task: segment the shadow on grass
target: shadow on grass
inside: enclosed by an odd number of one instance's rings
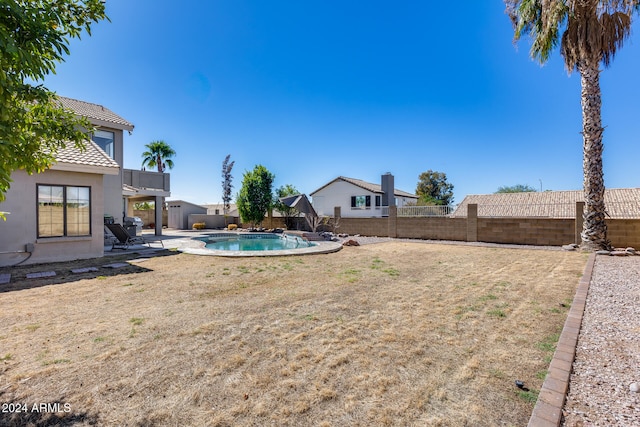
[[[0,268],[0,273],[11,273],[11,279],[9,283],[0,285],[0,293],[10,292],[72,282],[100,277],[106,278],[126,274],[136,274],[152,271],[144,266],[144,260],[153,257],[173,256],[181,252],[166,250],[157,252],[140,254],[136,252],[123,253],[122,255],[55,263],[36,264],[24,266]],[[52,272],[56,272],[55,276],[34,278],[27,278],[28,274],[33,273]],[[90,271],[75,273],[71,272],[78,269],[91,269]],[[106,266],[123,265],[114,268]],[[0,422],[0,426],[5,425]]]
[[[31,408],[27,408],[27,412],[15,413],[4,413],[0,412],[0,425],[8,427],[19,427],[30,426],[39,427],[44,426],[59,427],[74,426],[80,423],[84,425],[99,425],[97,416],[84,413],[80,414],[62,413],[63,414],[44,412],[32,411]]]

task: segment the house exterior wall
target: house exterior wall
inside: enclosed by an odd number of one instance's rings
[[[25,251],[26,244],[34,244],[33,254],[23,264],[40,263],[99,257],[103,255],[104,245],[104,230],[102,213],[104,209],[103,175],[51,170],[39,174],[29,175],[22,171],[17,171],[12,174],[13,181],[4,202],[0,204],[0,211],[10,212],[6,221],[0,220],[0,266],[9,266],[26,259],[28,255]],[[43,184],[77,186],[89,186],[91,190],[91,236],[77,237],[37,238],[37,184]]]
[[[333,215],[334,207],[340,206],[343,217],[381,217],[382,213],[381,207],[375,207],[375,195],[382,196],[382,194],[374,193],[344,181],[336,181],[313,194],[312,201],[312,205],[315,211],[320,215]],[[351,208],[351,196],[371,196],[371,207],[366,209],[360,208]]]
[[[114,133],[114,149],[115,161],[120,165],[120,169],[118,175],[104,175],[104,215],[109,215],[113,217],[116,222],[122,224],[125,215],[124,206],[124,201],[122,193],[123,179],[123,164],[124,160],[123,151],[123,131],[119,129],[100,127],[100,129]]]

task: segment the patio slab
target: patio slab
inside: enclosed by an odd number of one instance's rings
[[[82,268],[72,269],[71,272],[75,274],[85,273],[90,272],[94,272],[98,271],[98,268],[96,267],[84,267],[86,268]]]
[[[40,272],[30,273],[26,274],[26,278],[29,279],[39,278],[52,277],[56,276],[56,272],[54,271],[43,271],[45,272]]]
[[[118,263],[114,263],[103,265],[104,268],[110,268],[114,269],[130,266],[130,264],[125,262],[120,262]]]

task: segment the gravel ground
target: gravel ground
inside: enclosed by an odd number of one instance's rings
[[[630,386],[640,382],[640,256],[619,257],[598,256],[595,264],[576,352],[567,398],[563,412],[564,418],[563,426],[640,426],[640,393],[631,391]]]

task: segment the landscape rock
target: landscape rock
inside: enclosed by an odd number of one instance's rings
[[[610,253],[611,256],[627,256],[630,254],[625,251],[615,250]]]
[[[578,245],[573,244],[569,244],[567,245],[563,245],[562,248],[563,250],[568,251],[576,251],[578,247]]]
[[[628,247],[625,249],[625,253],[626,252],[630,254],[636,254],[636,250],[632,247]]]
[[[629,390],[632,392],[636,393],[640,391],[640,384],[636,382],[635,382],[631,384],[630,383]]]
[[[344,242],[343,241],[343,246],[360,246],[360,243],[358,241],[351,239]]]
[[[605,250],[599,250],[595,252],[597,253],[595,254],[600,255],[607,255],[607,256],[611,255],[611,251]]]

